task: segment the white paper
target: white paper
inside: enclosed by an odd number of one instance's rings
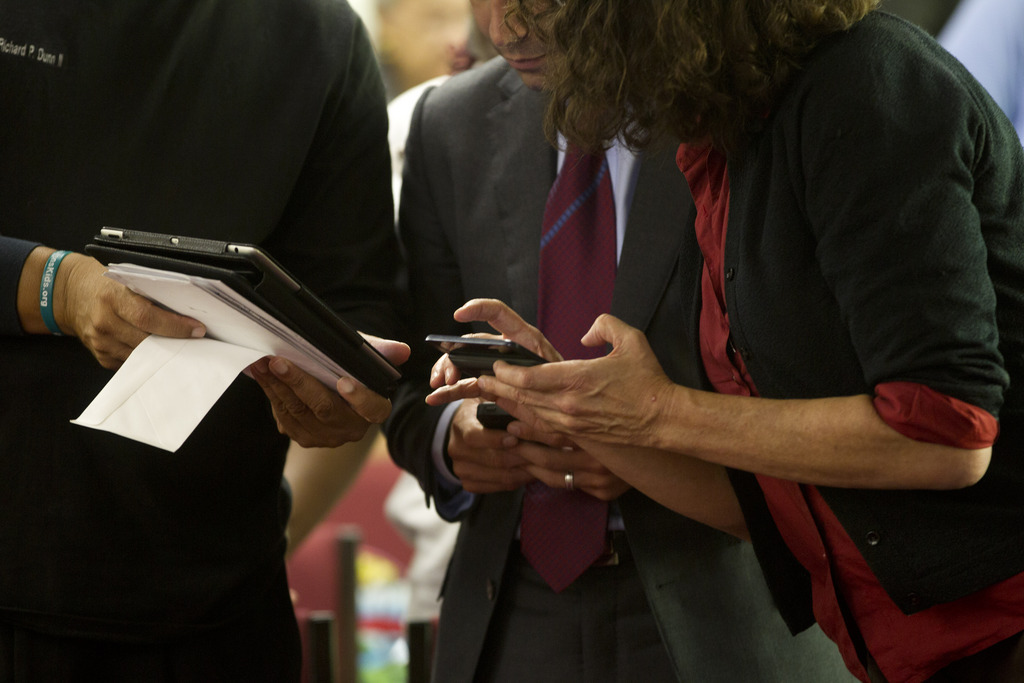
[[[151,335],[140,344],[80,416],[72,423],[110,432],[173,452],[178,449],[241,371],[263,356],[263,352],[210,339],[173,339]]]
[[[349,375],[343,369],[297,334],[223,283],[217,280],[128,264],[112,264],[106,275],[127,286],[133,291],[178,313],[201,320],[207,328],[207,337],[261,351],[265,354],[284,357],[329,386],[333,386],[339,377]]]
[[[112,264],[106,275],[141,295],[183,315],[195,318],[206,326],[207,336],[201,339],[173,339],[150,336],[139,345],[87,408],[73,423],[111,432],[173,452],[178,449],[241,371],[260,358],[269,355],[284,357],[329,386],[348,373],[301,337],[220,281],[128,264]]]

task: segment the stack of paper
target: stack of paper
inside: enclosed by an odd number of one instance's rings
[[[202,339],[170,339],[151,336],[136,348],[126,362],[74,423],[119,434],[170,451],[177,450],[240,372],[257,359],[269,355],[285,357],[330,387],[347,372],[283,324],[218,280],[127,264],[112,264],[107,275],[147,298],[181,314],[200,320],[207,327],[207,337]]]

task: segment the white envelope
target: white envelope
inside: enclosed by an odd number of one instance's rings
[[[241,371],[255,361],[264,356],[267,352],[209,339],[173,339],[151,335],[140,344],[80,416],[72,423],[118,434],[172,452],[178,449]]]

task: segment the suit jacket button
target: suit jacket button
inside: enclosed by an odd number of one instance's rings
[[[865,535],[865,539],[866,543],[870,546],[877,546],[880,542],[881,538],[879,533],[875,531],[870,531]]]
[[[496,586],[494,580],[487,579],[486,589],[487,599],[492,602],[495,599],[496,591]]]

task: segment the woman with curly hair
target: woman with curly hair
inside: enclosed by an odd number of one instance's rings
[[[443,394],[482,392],[519,417],[513,433],[558,432],[627,481],[678,512],[752,539],[781,611],[795,632],[816,621],[838,645],[850,670],[863,681],[1024,681],[1024,203],[1024,158],[1014,128],[968,72],[922,31],[875,8],[876,0],[566,0],[550,7],[537,24],[559,49],[548,56],[551,99],[547,126],[583,147],[598,148],[618,136],[631,145],[680,144],[676,159],[695,202],[695,212],[679,218],[691,249],[680,254],[679,273],[694,294],[686,344],[703,371],[703,387],[683,387],[666,378],[641,333],[608,316],[599,317],[583,343],[613,348],[605,358],[520,368],[497,364],[496,376],[439,390]],[[499,330],[536,349],[543,343],[536,333],[480,300],[461,309],[459,319],[491,319]]]

